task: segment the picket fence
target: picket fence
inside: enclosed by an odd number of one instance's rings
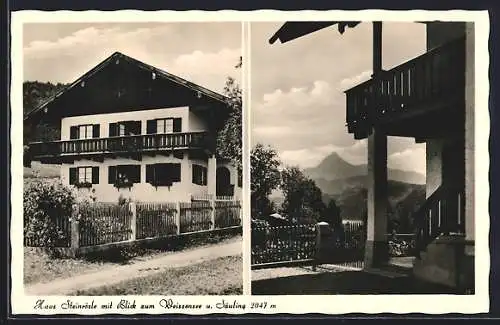
[[[74,204],[70,215],[61,214],[55,223],[61,238],[57,243],[51,243],[51,247],[71,248],[73,250],[95,247],[110,244],[158,238],[239,227],[241,227],[241,206],[239,201],[230,201],[226,200],[220,201],[215,200],[211,201],[200,201],[171,203],[159,202],[134,202],[123,205],[108,203]],[[34,237],[25,237],[24,245],[34,247],[45,246]]]

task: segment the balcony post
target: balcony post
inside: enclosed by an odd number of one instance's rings
[[[373,76],[377,76],[382,70],[382,22],[378,21],[374,21],[373,24]]]
[[[388,251],[386,234],[387,230],[387,203],[388,199],[387,192],[387,139],[386,134],[379,129],[374,128],[371,135],[368,138],[368,187],[367,210],[367,218],[366,225],[367,233],[365,251],[365,267],[369,268],[386,264],[388,260]]]

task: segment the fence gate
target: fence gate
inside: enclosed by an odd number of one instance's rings
[[[258,268],[273,267],[281,265],[304,263],[305,264],[314,262],[316,250],[316,231],[315,224],[303,224],[299,225],[269,226],[253,226],[251,233],[252,234],[251,243],[252,248],[251,263],[253,269]]]

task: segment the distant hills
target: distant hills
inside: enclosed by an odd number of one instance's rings
[[[314,180],[323,193],[323,198],[326,204],[330,199],[334,199],[341,210],[341,216],[346,219],[362,220],[366,213],[367,187],[367,165],[353,165],[347,162],[336,153],[332,153],[324,159],[315,167],[305,169],[304,174]],[[411,222],[407,217],[421,204],[425,201],[425,175],[416,172],[406,171],[395,169],[388,169],[388,180],[389,218],[398,220],[402,223]],[[274,194],[272,200],[279,206],[283,200],[281,194]]]
[[[353,165],[345,161],[336,153],[332,153],[321,161],[316,167],[308,168],[304,170],[304,174],[312,179],[320,181],[323,183],[334,180],[363,176],[367,175],[367,164],[359,165]],[[388,179],[411,184],[425,184],[425,175],[415,172],[388,168]]]

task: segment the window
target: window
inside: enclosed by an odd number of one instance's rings
[[[140,165],[120,165],[116,166],[109,166],[108,173],[108,183],[113,184],[117,187],[129,187],[136,183],[140,183]]]
[[[92,179],[92,168],[90,167],[81,167],[83,168],[78,168],[78,182],[81,183],[91,183]]]
[[[205,186],[207,185],[207,168],[202,166],[193,164],[192,169],[192,183]]]
[[[69,169],[69,185],[80,185],[99,184],[99,167],[84,166],[86,167],[73,167]]]
[[[70,139],[82,139],[99,138],[100,136],[100,125],[98,124],[88,124],[84,125],[70,126]]]
[[[173,133],[173,119],[169,119],[171,118],[167,119],[161,119],[157,120],[157,133],[163,134],[166,133]]]
[[[141,133],[141,121],[122,121],[120,122],[114,123],[110,123],[109,126],[109,136],[112,137],[117,136],[121,136],[140,135]]]
[[[166,118],[162,119],[148,120],[147,123],[147,134],[153,134],[157,133],[160,134],[165,134],[182,132],[182,118]]]
[[[181,182],[181,164],[169,163],[162,164],[146,165],[146,181],[154,186],[171,186],[175,182]]]
[[[119,136],[125,136],[126,134],[125,124],[119,124]]]

